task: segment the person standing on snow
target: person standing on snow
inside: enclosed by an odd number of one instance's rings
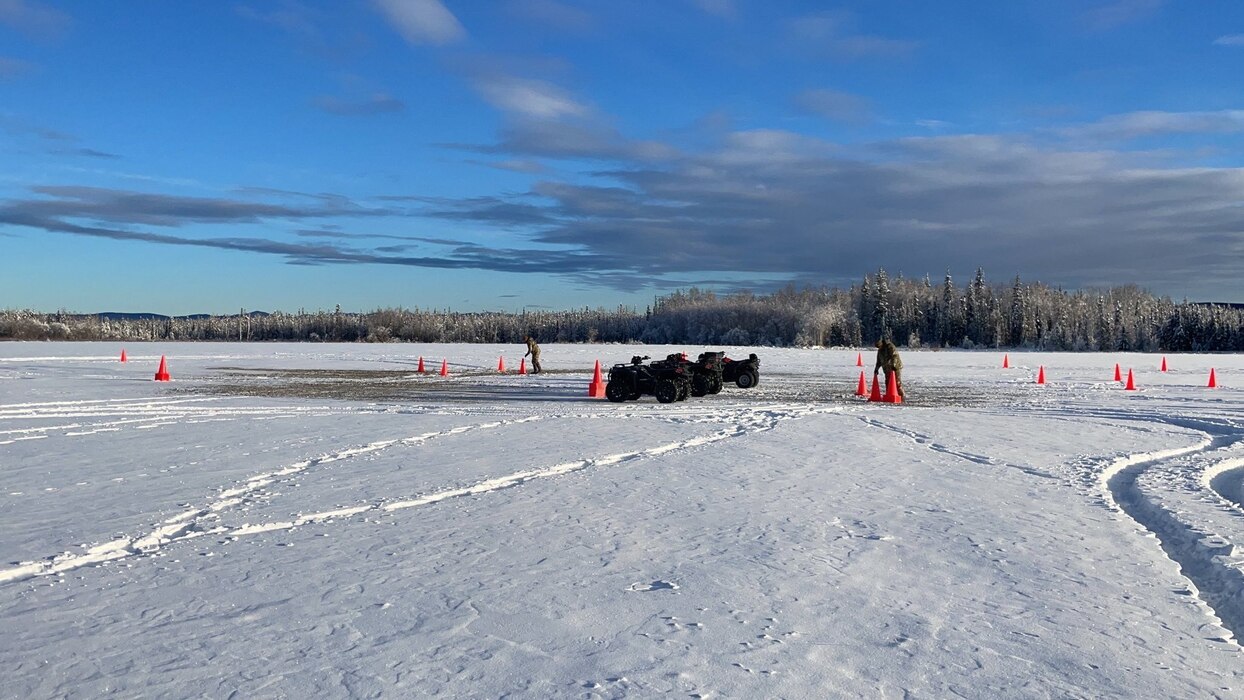
[[[876,341],[877,357],[874,372],[874,383],[879,372],[883,370],[887,373],[887,382],[892,373],[897,395],[902,399],[906,399],[901,382],[902,361],[895,345],[889,338],[883,338]]]
[[[539,346],[531,335],[526,335],[525,340],[528,349],[523,357],[530,355],[532,359],[533,374],[541,373],[540,356],[540,350]]]

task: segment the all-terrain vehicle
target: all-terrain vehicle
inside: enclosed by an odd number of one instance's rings
[[[612,402],[621,402],[637,399],[646,394],[654,395],[660,403],[668,403],[685,399],[691,394],[691,383],[681,361],[671,361],[672,357],[645,365],[642,361],[649,360],[649,356],[633,356],[629,364],[623,363],[616,364],[610,369],[608,382],[605,388],[605,395]]]
[[[687,362],[687,367],[691,375],[691,396],[699,397],[709,394],[717,394],[722,390],[724,383],[723,371],[725,352],[704,352],[700,354],[695,362]]]
[[[751,353],[746,360],[733,360],[722,353],[723,357],[722,364],[722,377],[725,382],[733,381],[739,388],[753,388],[759,383],[759,359],[755,353]]]

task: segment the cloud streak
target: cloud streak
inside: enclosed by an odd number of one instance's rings
[[[613,165],[574,179],[546,178],[524,192],[454,199],[407,195],[375,197],[380,206],[364,206],[339,195],[245,189],[239,198],[194,198],[69,186],[33,188],[33,196],[0,203],[0,224],[44,231],[168,245],[197,246],[281,256],[294,265],[371,264],[563,275],[580,283],[623,290],[666,289],[693,283],[762,287],[783,279],[838,284],[853,282],[860,269],[882,268],[911,275],[936,274],[952,266],[982,266],[991,273],[1076,287],[1131,283],[1181,294],[1244,297],[1237,270],[1244,251],[1244,169],[1183,165],[1155,167],[1145,155],[1107,150],[1084,151],[1017,136],[959,135],[903,139],[849,148],[781,130],[726,131],[713,146],[693,152],[667,147],[655,151],[612,131],[609,138],[583,140],[570,156],[564,142],[522,142],[525,156],[589,158]],[[295,223],[297,241],[170,234],[178,226]],[[1120,127],[1127,134],[1191,123],[1211,132],[1221,115],[1204,123],[1198,114],[1152,120],[1124,114],[1083,128]],[[420,235],[439,220],[461,230],[504,232],[506,246],[485,246],[449,237]],[[369,246],[368,237],[427,247],[429,254],[415,257],[402,245]],[[387,231],[406,230],[411,234],[369,236],[365,221],[382,219]],[[508,152],[505,140],[488,150]]]
[[[332,96],[324,95],[316,97],[312,102],[313,106],[327,113],[345,116],[360,116],[399,112],[405,111],[405,104],[400,100],[386,93],[376,93],[363,99],[347,100]]]
[[[455,16],[438,0],[373,0],[374,5],[394,29],[408,42],[415,45],[445,45],[465,39],[466,32]]]
[[[7,25],[33,38],[44,39],[56,38],[67,31],[72,21],[69,15],[40,2],[32,0],[0,0],[0,25]]]

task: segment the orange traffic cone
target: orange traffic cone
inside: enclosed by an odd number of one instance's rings
[[[857,353],[857,359],[856,366],[862,367],[863,366],[862,353]]]
[[[1114,381],[1118,382],[1122,382],[1122,377],[1120,367],[1118,363],[1116,363],[1115,368]]]
[[[857,388],[855,394],[857,396],[867,396],[868,392],[866,386],[865,376],[864,371],[861,370],[860,374]]]
[[[868,400],[870,402],[882,402],[882,396],[880,390],[880,385],[876,374],[875,373],[871,385],[871,389]]]
[[[154,378],[155,381],[170,381],[171,379],[169,372],[167,370],[165,357],[162,354],[159,366]]]
[[[1036,383],[1040,385],[1044,385],[1046,383],[1045,378],[1044,367],[1039,365],[1039,371]]]
[[[1134,381],[1133,371],[1129,368],[1125,390],[1133,391],[1137,390]]]
[[[127,358],[126,351],[122,349],[120,357],[120,361],[121,363],[125,363],[127,362]]]
[[[883,402],[892,403],[901,403],[902,399],[897,390],[897,381],[896,383],[893,371],[886,371],[886,393]]]
[[[505,373],[504,357],[502,355],[499,359],[497,371],[500,373]]]
[[[1165,356],[1162,357],[1162,358],[1160,371],[1165,372],[1169,371],[1168,370],[1167,363]]]
[[[425,373],[424,357],[420,356],[418,362],[417,373]]]
[[[605,397],[605,386],[602,377],[599,360],[595,362],[594,375],[588,391],[588,396],[592,398],[598,398]]]
[[[444,377],[448,375],[447,359],[443,359],[442,365],[440,371],[438,375]]]
[[[518,372],[518,374],[522,375],[526,375],[527,373],[525,362],[525,357],[520,359],[520,366]]]
[[[1211,368],[1208,384],[1208,388],[1216,388],[1217,386],[1214,368]]]
[[[1004,354],[1004,359],[1002,365],[1003,368],[1009,368],[1009,354]]]

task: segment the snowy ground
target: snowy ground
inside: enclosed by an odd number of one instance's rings
[[[545,346],[543,375],[497,374],[499,356],[514,370],[523,348],[517,346],[181,344],[129,346],[125,365],[116,344],[0,343],[0,695],[7,697],[418,697],[439,693],[452,697],[1244,697],[1244,550],[1244,357],[1171,354],[1164,374],[1160,356],[1020,353],[976,352],[905,352],[907,405],[867,404],[855,398],[857,350],[726,349],[733,357],[756,351],[762,359],[760,387],[664,405],[650,397],[619,405],[585,397],[593,365],[699,347]],[[1134,370],[1138,392],[1113,382],[1114,363]],[[151,382],[161,353],[168,356],[172,383]],[[433,373],[447,358],[450,377],[413,373],[420,353]],[[1205,387],[1212,366],[1220,388]],[[1048,384],[1033,383],[1043,365]]]

